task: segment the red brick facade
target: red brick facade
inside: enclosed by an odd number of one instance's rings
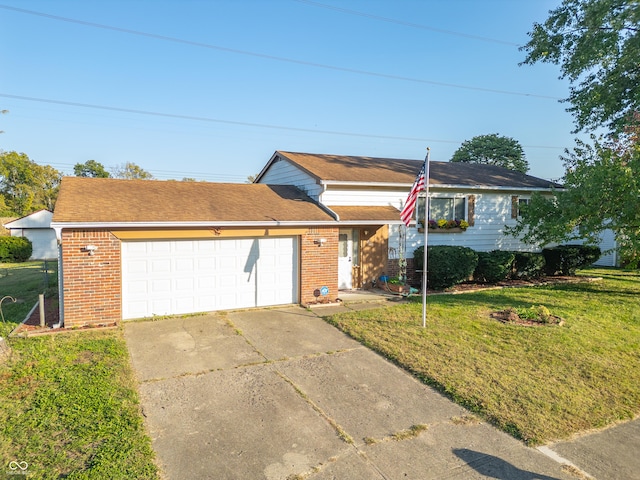
[[[65,326],[69,327],[96,324],[110,324],[120,322],[122,317],[121,272],[121,242],[107,230],[66,230],[62,231],[62,263]],[[315,301],[321,287],[326,286],[329,290],[329,294],[326,298],[333,301],[338,295],[338,228],[310,228],[307,233],[300,236],[300,302],[303,304]],[[97,247],[92,254],[85,248],[90,245]]]
[[[100,324],[112,324],[121,320],[121,249],[119,240],[106,230],[62,230],[62,260],[64,323],[66,327]],[[92,255],[85,249],[89,245],[97,247]]]
[[[307,234],[301,236],[300,287],[300,303],[305,304],[326,298],[332,301],[338,298],[338,228],[310,228]],[[324,285],[330,290],[327,297],[316,296]],[[325,240],[321,245],[321,239]]]

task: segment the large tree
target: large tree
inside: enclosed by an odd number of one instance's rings
[[[129,179],[144,179],[146,180],[154,178],[153,175],[136,164],[131,162],[128,162],[113,169],[112,173],[114,178]]]
[[[22,216],[41,209],[53,209],[58,192],[61,178],[61,173],[49,165],[43,166],[39,165],[33,161],[24,153],[10,152],[0,152],[0,193],[6,206],[4,214]]]
[[[101,163],[94,160],[89,160],[84,163],[77,163],[74,167],[74,172],[75,176],[82,177],[90,177],[105,178],[109,178],[110,176],[109,172],[105,170],[104,166]]]
[[[524,238],[534,243],[559,242],[583,237],[597,244],[597,235],[606,229],[612,229],[624,260],[635,266],[640,262],[640,114],[640,2],[636,0],[564,0],[561,6],[552,11],[544,24],[535,24],[528,44],[522,48],[528,53],[524,63],[548,62],[560,65],[562,77],[571,81],[568,111],[574,115],[576,131],[600,128],[608,132],[606,136],[598,138],[592,136],[592,145],[578,140],[574,150],[567,150],[564,158],[566,171],[563,181],[566,188],[548,199],[536,194],[511,234],[524,234]]]
[[[495,134],[475,136],[470,140],[463,142],[461,146],[453,155],[450,161],[455,162],[475,163],[495,165],[524,173],[527,173],[529,167],[522,147],[518,141],[512,138]]]
[[[640,61],[640,2],[636,0],[564,0],[559,7],[549,12],[549,18],[542,24],[535,23],[528,43],[521,48],[528,53],[523,64],[542,62],[560,65],[561,77],[571,81],[570,94],[567,100],[571,105],[567,110],[574,115],[576,130],[592,130],[603,126],[614,132],[621,132],[628,123],[631,115],[640,110]]]

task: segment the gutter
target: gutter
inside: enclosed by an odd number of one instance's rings
[[[258,227],[271,228],[279,226],[292,227],[307,227],[313,225],[331,226],[336,224],[336,220],[329,220],[315,221],[311,220],[299,221],[274,221],[270,222],[258,221],[231,221],[213,222],[209,221],[179,222],[85,222],[52,222],[50,227],[54,229],[57,239],[61,239],[61,229],[80,229],[84,228],[99,229],[130,228],[208,228],[231,227]]]

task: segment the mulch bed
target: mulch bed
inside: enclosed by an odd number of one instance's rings
[[[101,328],[112,328],[116,326],[115,322],[96,325],[90,325],[82,327],[66,328],[56,328],[55,325],[59,324],[60,319],[59,302],[57,297],[45,298],[44,304],[45,306],[45,327],[40,327],[40,317],[39,306],[32,312],[28,319],[14,329],[11,335],[26,336],[30,336],[54,333]]]
[[[513,324],[523,326],[561,326],[565,323],[563,319],[552,314],[547,322],[521,318],[517,313],[507,310],[492,312],[489,316],[503,323]]]
[[[507,280],[494,284],[488,284],[473,282],[465,282],[458,284],[443,291],[437,291],[427,290],[428,293],[451,293],[451,294],[468,292],[469,291],[491,289],[517,287],[536,286],[556,284],[590,282],[598,279],[596,277],[576,276],[545,276],[534,279],[515,279]]]

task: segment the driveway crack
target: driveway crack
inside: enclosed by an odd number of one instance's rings
[[[332,418],[319,406],[290,378],[285,374],[276,368],[274,372],[279,376],[293,388],[297,394],[319,414],[322,418],[326,420],[329,424],[336,432],[339,438],[341,438],[346,444],[355,445],[353,438],[347,433],[345,429]]]

